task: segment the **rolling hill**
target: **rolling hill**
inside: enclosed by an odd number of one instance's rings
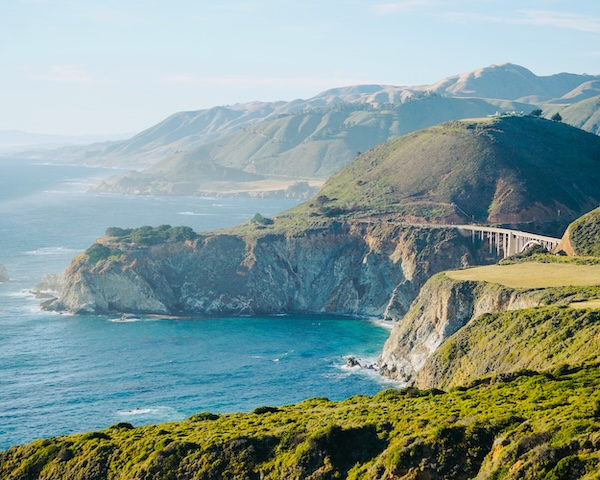
[[[54,159],[61,158],[67,161],[91,164],[99,164],[138,169],[145,168],[170,155],[183,150],[189,151],[266,120],[275,120],[282,115],[298,114],[315,109],[327,109],[340,104],[363,104],[375,106],[386,104],[398,105],[434,95],[456,99],[482,99],[495,110],[522,110],[526,113],[534,108],[555,105],[561,108],[598,94],[599,75],[579,75],[564,73],[548,76],[537,76],[525,68],[508,63],[500,65],[495,65],[443,79],[433,84],[416,86],[360,85],[330,89],[306,100],[298,99],[287,102],[253,102],[228,106],[219,106],[203,110],[176,113],[159,123],[125,141],[79,147],[71,147],[44,154]],[[449,108],[447,104],[418,103],[415,121],[408,117],[399,133],[404,133],[437,124],[443,121],[480,115],[455,102],[451,107],[460,109],[450,115],[437,109]],[[378,134],[379,138],[386,137],[385,132]],[[303,140],[301,133],[297,143]],[[352,160],[352,156],[346,159],[346,163]],[[370,148],[372,144],[362,150]]]
[[[443,97],[434,94],[400,104],[387,104],[375,106],[363,103],[351,104],[346,103],[284,115],[246,127],[208,144],[174,154],[140,173],[130,173],[115,179],[102,186],[101,191],[128,193],[140,191],[151,193],[165,192],[165,180],[169,183],[171,190],[180,190],[180,184],[187,185],[199,192],[222,189],[213,183],[212,169],[215,164],[239,171],[240,177],[245,172],[266,176],[299,180],[314,179],[324,180],[351,161],[357,154],[403,134],[449,120],[493,114],[498,110],[498,105],[481,99],[459,99]],[[526,108],[523,104],[503,103],[510,110]]]
[[[291,211],[289,215],[307,216],[366,217],[385,215],[417,222],[462,223],[473,221],[483,223],[517,225],[560,235],[569,222],[600,204],[600,137],[558,122],[527,116],[490,118],[455,121],[409,134],[378,146],[362,155],[330,178],[314,200]]]

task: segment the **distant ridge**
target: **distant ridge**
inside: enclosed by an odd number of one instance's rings
[[[68,148],[49,154],[70,161],[118,166],[138,169],[147,167],[178,151],[194,149],[240,130],[267,120],[273,120],[282,115],[298,114],[317,108],[328,109],[344,103],[376,105],[387,104],[400,104],[436,95],[456,99],[480,99],[500,110],[515,108],[530,110],[555,104],[564,107],[598,94],[599,75],[580,75],[565,73],[547,76],[537,76],[522,66],[506,63],[499,65],[493,65],[443,79],[433,84],[416,86],[370,85],[349,86],[330,89],[306,100],[298,99],[287,102],[252,102],[227,106],[218,106],[204,110],[175,113],[156,125],[124,141],[106,145],[93,145],[83,148]],[[422,120],[416,126],[406,125],[402,133],[433,125],[449,118],[439,119],[440,115],[431,105],[423,104],[424,109],[415,115]],[[450,118],[462,118],[459,111]]]

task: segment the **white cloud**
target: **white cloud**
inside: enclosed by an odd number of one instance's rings
[[[533,10],[523,12],[525,16],[523,20],[527,24],[543,26],[548,26],[594,33],[600,33],[600,17],[586,16],[578,14],[574,14],[550,11],[537,11]]]
[[[46,73],[34,76],[38,79],[62,83],[90,84],[97,83],[84,69],[82,65],[69,64],[71,65],[52,65]]]
[[[600,17],[593,17],[576,14],[552,11],[530,10],[521,10],[516,12],[516,16],[496,16],[473,13],[450,12],[445,14],[446,18],[452,21],[463,23],[482,22],[518,25],[531,25],[545,27],[551,27],[593,33],[600,33]]]

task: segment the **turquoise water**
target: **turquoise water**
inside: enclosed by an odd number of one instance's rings
[[[132,227],[158,224],[188,225],[198,231],[234,225],[250,218],[257,212],[269,216],[297,204],[288,200],[264,200],[112,196],[85,194],[93,179],[108,174],[108,170],[69,166],[43,165],[16,159],[0,159],[0,263],[7,267],[11,280],[0,285],[0,450],[41,437],[98,429],[124,420],[136,425],[182,419],[200,411],[228,412],[249,410],[261,405],[283,405],[319,395],[338,400],[357,394],[373,394],[390,385],[370,371],[345,368],[345,357],[351,355],[374,361],[390,332],[379,323],[366,320],[317,316],[282,316],[247,318],[179,319],[143,318],[124,323],[111,316],[74,316],[43,312],[28,291],[47,273],[61,273],[68,265],[72,257],[86,248],[110,226]]]

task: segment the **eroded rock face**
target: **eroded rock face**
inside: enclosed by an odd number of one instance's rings
[[[379,365],[381,374],[411,385],[428,360],[444,341],[473,319],[485,313],[522,309],[540,305],[540,301],[535,292],[514,290],[494,284],[479,282],[453,280],[442,273],[430,279],[423,287],[409,311],[402,321],[395,325],[379,359]]]
[[[311,230],[292,236],[272,234],[250,239],[232,235],[202,236],[192,242],[159,245],[149,248],[131,248],[118,258],[107,259],[91,265],[85,255],[76,259],[67,271],[64,285],[59,297],[49,308],[84,313],[180,313],[213,314],[326,313],[379,316],[395,320],[403,316],[427,278],[440,271],[469,264],[488,263],[494,259],[487,258],[471,241],[452,229],[419,228],[393,225],[335,224],[327,228]]]

